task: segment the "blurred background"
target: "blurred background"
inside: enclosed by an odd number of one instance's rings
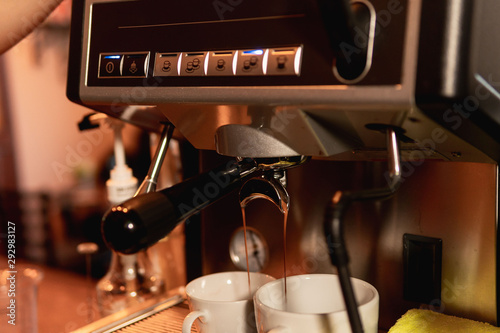
[[[99,241],[89,229],[99,228],[97,224],[106,202],[101,179],[112,157],[112,132],[104,127],[86,132],[79,131],[77,124],[90,111],[69,101],[65,96],[71,1],[65,1],[47,21],[20,43],[0,57],[0,133],[1,141],[0,160],[1,222],[8,220],[16,223],[18,242],[17,255],[38,263],[59,266],[78,271],[82,270],[76,249],[76,244],[83,241]]]
[[[94,311],[87,308],[87,294],[89,290],[85,276],[90,273],[93,284],[105,274],[109,266],[111,254],[102,241],[100,234],[100,219],[109,206],[106,195],[105,183],[113,166],[113,133],[108,125],[102,124],[97,128],[85,131],[79,130],[78,124],[91,111],[69,101],[66,96],[66,86],[71,0],[65,0],[41,27],[37,29],[21,42],[0,57],[0,255],[7,255],[7,226],[8,220],[16,224],[16,261],[42,267],[44,277],[41,283],[39,296],[42,301],[49,299],[53,301],[51,311],[57,312],[58,307],[68,309],[59,324],[53,316],[39,316],[41,332],[67,332],[82,326],[90,320],[88,313]],[[154,148],[156,138],[130,125],[126,125],[123,132],[127,161],[140,183],[148,171],[150,159],[149,148]],[[169,162],[163,167],[171,171],[162,172],[164,185],[178,180],[180,167],[177,163],[175,142],[171,144]],[[98,251],[92,255],[91,269],[87,269],[85,256],[77,251],[77,246],[85,241],[98,244]],[[61,290],[61,300],[54,293],[54,286]],[[169,285],[184,284],[183,280],[179,282],[166,281]],[[76,298],[74,307],[66,302],[72,298]],[[7,259],[0,262],[0,268],[6,267]]]

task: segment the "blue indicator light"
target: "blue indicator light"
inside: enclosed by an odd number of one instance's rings
[[[119,55],[108,55],[103,58],[107,59],[119,59],[122,57]]]
[[[265,52],[261,49],[255,49],[257,50],[253,50],[243,51],[243,54],[260,55],[261,55]]]

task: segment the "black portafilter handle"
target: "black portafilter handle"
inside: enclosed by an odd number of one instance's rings
[[[154,244],[166,236],[180,223],[194,214],[241,186],[242,180],[256,170],[256,162],[251,159],[244,159],[239,161],[233,161],[168,188],[159,191],[139,195],[111,208],[103,217],[101,228],[104,240],[111,249],[123,254],[133,254]]]

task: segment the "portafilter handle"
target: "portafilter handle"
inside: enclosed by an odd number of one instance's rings
[[[180,223],[194,214],[241,186],[242,180],[251,175],[257,168],[256,162],[252,159],[241,159],[233,161],[168,188],[159,191],[139,195],[112,208],[104,215],[101,227],[104,240],[111,249],[123,254],[133,254],[154,244],[166,236]]]

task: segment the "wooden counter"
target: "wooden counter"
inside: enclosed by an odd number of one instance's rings
[[[64,333],[72,331],[87,324],[89,319],[95,320],[99,318],[97,306],[95,299],[95,281],[92,285],[92,308],[89,309],[88,296],[88,285],[84,276],[58,269],[43,267],[42,270],[44,275],[39,287],[38,319],[39,323],[39,333]]]
[[[59,269],[34,264],[21,260],[16,260],[16,269],[19,275],[22,267],[35,268],[42,272],[42,278],[38,286],[38,333],[64,333],[72,331],[87,324],[89,319],[95,320],[99,318],[97,307],[95,300],[95,281],[92,281],[92,297],[93,295],[92,307],[89,313],[88,296],[89,288],[85,276]],[[6,268],[7,259],[3,256],[0,256],[0,270]],[[0,322],[0,332],[4,332],[5,325],[8,325],[2,317],[2,322]],[[17,288],[23,288],[18,283]]]

